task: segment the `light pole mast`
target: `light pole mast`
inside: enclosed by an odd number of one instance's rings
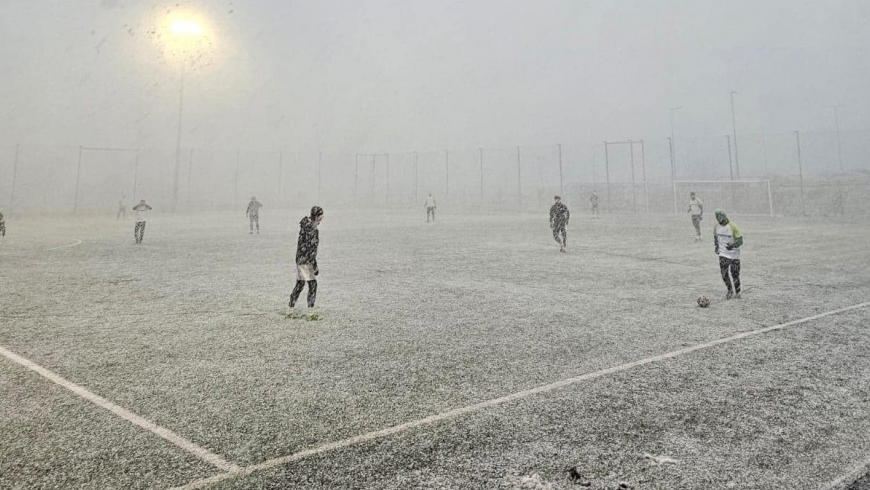
[[[837,152],[840,176],[838,178],[839,201],[841,215],[844,215],[844,204],[843,199],[842,186],[840,183],[840,179],[842,179],[844,170],[842,158],[841,139],[838,114],[838,109],[843,106],[832,106],[834,113],[835,126],[837,142]]]
[[[179,179],[179,175],[181,152],[182,125],[183,115],[184,80],[184,69],[182,65],[180,77],[179,106],[178,115],[177,133],[175,157],[174,182],[173,190],[172,211],[174,213],[177,211]]]
[[[738,146],[738,142],[736,128],[736,121],[734,103],[734,95],[738,93],[732,90],[730,93],[730,100],[732,120],[733,141],[734,147],[734,158],[736,177],[738,181],[740,180],[739,157]]]

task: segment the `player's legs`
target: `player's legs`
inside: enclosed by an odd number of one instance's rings
[[[253,216],[249,216],[249,234],[252,234],[253,232],[253,224],[254,220]]]
[[[294,288],[291,294],[289,305],[291,308],[295,306],[295,304],[305,285],[305,280],[297,280]],[[309,291],[310,293],[310,286]]]
[[[134,239],[136,244],[138,244],[140,240],[139,237],[139,233],[141,222],[136,221],[134,228]]]
[[[719,259],[720,271],[723,281],[727,288],[727,297],[730,298],[733,293],[733,290],[731,281],[730,272],[731,260],[725,257],[720,256]]]
[[[256,227],[257,234],[259,234],[259,219],[257,214],[254,218],[254,220]]]
[[[308,285],[308,295],[307,299],[308,307],[310,308],[314,307],[316,299],[317,289],[317,281],[315,280],[307,281]]]
[[[4,223],[0,223],[0,239],[5,238],[6,232],[5,221]]]
[[[692,215],[691,219],[696,232],[696,236],[699,238],[701,237],[700,222],[700,217],[697,215]]]
[[[731,261],[730,271],[733,282],[735,296],[739,296],[741,291],[740,278],[740,268],[741,264],[739,259],[735,259]]]
[[[143,240],[144,236],[145,226],[146,228],[146,223],[144,220],[142,223],[141,221],[141,226],[139,230],[139,243],[141,244]]]
[[[567,247],[567,234],[566,227],[563,226],[561,229],[562,243],[563,247]]]
[[[559,247],[563,246],[563,244],[559,235],[560,233],[560,228],[558,225],[554,225],[552,231],[554,240],[561,246]]]

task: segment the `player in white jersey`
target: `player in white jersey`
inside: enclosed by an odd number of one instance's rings
[[[429,222],[430,214],[433,223],[435,220],[435,212],[437,205],[433,195],[429,193],[424,206],[427,212],[427,223]]]
[[[697,198],[695,192],[690,192],[690,203],[687,212],[690,213],[692,222],[696,232],[696,241],[700,241],[702,239],[701,232],[700,223],[703,218],[703,203],[700,198]]]
[[[126,218],[126,198],[125,194],[122,194],[121,198],[119,199],[118,206],[117,215],[116,219],[119,220],[122,216]]]
[[[135,244],[141,244],[144,237],[144,232],[147,219],[147,214],[152,208],[143,198],[137,205],[132,208],[136,213],[136,221],[134,229]]]
[[[741,253],[740,248],[744,242],[742,234],[736,225],[729,219],[723,210],[715,210],[715,216],[718,223],[714,228],[714,249],[719,258],[720,272],[727,288],[726,299],[740,298],[741,286],[740,281]]]
[[[247,208],[246,214],[249,218],[249,223],[250,227],[249,234],[253,234],[255,224],[257,233],[259,235],[259,209],[264,206],[257,200],[255,196],[252,196]]]

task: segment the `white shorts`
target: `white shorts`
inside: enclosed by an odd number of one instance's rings
[[[312,281],[317,279],[314,273],[314,268],[312,264],[297,264],[297,280],[306,281]]]

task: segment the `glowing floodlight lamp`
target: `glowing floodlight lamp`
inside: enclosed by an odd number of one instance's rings
[[[182,37],[197,37],[203,35],[203,29],[197,22],[189,19],[173,19],[170,24],[170,30],[174,35]]]

